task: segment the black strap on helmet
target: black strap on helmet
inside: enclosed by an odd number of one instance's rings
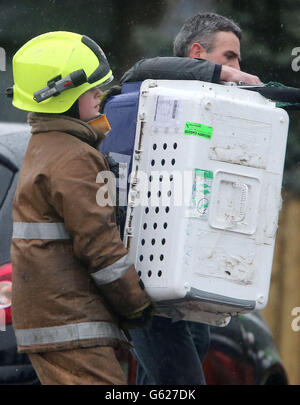
[[[109,73],[110,69],[110,67],[106,57],[103,51],[99,45],[94,41],[88,37],[84,35],[83,35],[81,40],[86,46],[90,48],[97,57],[99,61],[99,65],[95,71],[87,78],[87,82],[91,84],[99,80],[104,77]]]

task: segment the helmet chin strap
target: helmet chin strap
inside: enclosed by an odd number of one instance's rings
[[[105,114],[101,114],[99,115],[93,119],[88,121],[87,123],[93,127],[95,129],[105,135],[112,130],[109,122]]]

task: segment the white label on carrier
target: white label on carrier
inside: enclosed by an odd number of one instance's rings
[[[172,127],[178,127],[180,123],[180,118],[182,110],[181,100],[159,95],[157,97],[154,115],[154,121],[157,125],[165,127],[171,126]]]

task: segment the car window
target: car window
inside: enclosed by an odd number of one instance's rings
[[[13,179],[14,175],[14,171],[6,165],[0,160],[0,210],[2,206],[7,194]]]

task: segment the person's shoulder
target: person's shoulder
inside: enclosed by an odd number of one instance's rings
[[[43,145],[43,149],[47,149],[48,153],[53,157],[48,158],[49,163],[53,166],[54,170],[57,168],[79,166],[84,167],[92,163],[99,168],[99,170],[106,168],[106,162],[102,153],[96,148],[90,145],[86,140],[78,138],[79,137],[60,131],[52,131],[47,133],[38,134],[38,136]]]
[[[121,79],[121,83],[143,81],[147,79],[164,80],[201,80],[210,82],[214,80],[214,75],[216,64],[206,60],[187,57],[167,56],[163,57],[160,56],[152,58],[139,60],[136,64],[123,75]]]

